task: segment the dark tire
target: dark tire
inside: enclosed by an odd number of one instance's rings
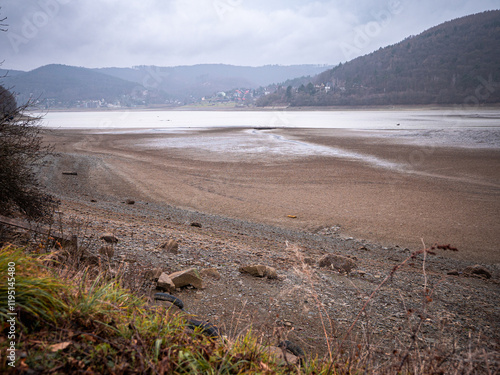
[[[212,324],[208,322],[200,321],[192,319],[188,319],[188,327],[194,330],[197,328],[200,329],[203,334],[210,337],[219,337],[221,336],[220,332],[218,328]]]
[[[170,295],[166,293],[155,293],[154,298],[156,300],[166,301],[170,302],[182,310],[184,309],[184,305],[182,301],[178,298],[174,296]]]
[[[289,351],[290,352],[294,355],[298,357],[303,358],[305,357],[305,353],[301,347],[288,340],[286,340],[279,343],[278,347],[282,348]]]

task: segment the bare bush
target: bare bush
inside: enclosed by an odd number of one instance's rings
[[[50,196],[43,191],[35,172],[36,168],[51,151],[51,148],[42,143],[41,116],[34,116],[28,113],[31,103],[19,106],[17,105],[13,96],[9,91],[0,86],[0,211],[5,213],[19,211],[31,219],[37,219],[50,217],[54,203]]]

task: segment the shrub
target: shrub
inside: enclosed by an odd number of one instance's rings
[[[41,117],[27,114],[30,103],[21,106],[17,105],[11,93],[0,85],[0,212],[6,212],[19,211],[32,219],[36,219],[50,216],[53,201],[49,195],[44,192],[38,180],[35,169],[51,151],[50,147],[46,146],[42,143],[41,126],[40,127]]]

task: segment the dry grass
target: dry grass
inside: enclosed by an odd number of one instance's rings
[[[0,273],[5,276],[10,262],[16,263],[16,311],[19,323],[18,331],[16,371],[20,373],[31,370],[41,373],[49,373],[178,374],[247,374],[353,374],[357,373],[384,374],[410,374],[445,373],[456,374],[497,373],[500,369],[498,353],[485,350],[480,335],[471,336],[466,350],[440,341],[434,345],[423,345],[423,328],[428,318],[428,309],[433,300],[437,284],[429,286],[426,269],[426,259],[437,249],[424,247],[388,271],[387,275],[372,291],[348,328],[339,327],[329,315],[316,290],[318,275],[307,263],[298,247],[291,245],[286,249],[297,258],[295,273],[308,284],[303,291],[313,299],[320,318],[327,355],[323,358],[305,358],[299,365],[280,360],[266,349],[270,342],[269,332],[265,335],[253,332],[251,326],[241,318],[245,307],[240,311],[234,311],[232,323],[227,330],[229,339],[207,337],[199,330],[188,329],[185,316],[175,313],[164,306],[152,305],[145,295],[142,273],[126,264],[116,266],[107,260],[97,257],[91,258],[88,243],[78,249],[55,246],[50,249],[37,246],[22,249],[6,245],[0,251]],[[370,329],[375,325],[370,316],[371,303],[382,288],[402,271],[409,261],[420,261],[423,280],[421,305],[417,312],[407,309],[402,294],[401,299],[407,319],[407,341],[401,334],[395,335],[393,352],[388,353],[382,338],[375,336]],[[4,332],[8,329],[6,301],[3,297],[0,308],[0,323]],[[272,332],[273,342],[288,341],[288,331],[278,328]],[[0,371],[9,370],[5,356],[1,358]],[[4,335],[0,340],[1,353],[8,344]],[[1,296],[8,295],[5,285],[0,284]],[[85,232],[85,227],[79,227],[80,233]]]
[[[426,257],[435,255],[436,250],[457,250],[447,245],[443,246],[435,245],[427,248],[422,240],[422,249],[412,253],[400,263],[389,270],[388,274],[372,291],[348,328],[343,330],[335,324],[335,320],[330,317],[316,290],[318,275],[314,269],[307,264],[299,247],[287,244],[287,249],[298,261],[294,270],[302,279],[307,281],[307,293],[313,298],[320,317],[327,354],[323,361],[327,366],[326,373],[349,373],[368,372],[372,374],[492,374],[500,372],[500,353],[486,349],[480,333],[474,336],[470,334],[467,348],[459,348],[455,341],[451,342],[440,341],[433,345],[425,344],[424,326],[429,320],[429,308],[433,301],[439,282],[430,287],[426,269]],[[406,308],[403,296],[400,295],[406,317],[406,336],[399,331],[394,336],[394,345],[390,350],[381,337],[377,339],[369,329],[377,324],[371,321],[370,310],[372,302],[383,287],[398,276],[398,272],[403,272],[404,266],[411,261],[420,261],[423,280],[421,295],[421,305],[419,309]],[[442,325],[441,330],[447,329]],[[405,340],[405,336],[411,339]]]

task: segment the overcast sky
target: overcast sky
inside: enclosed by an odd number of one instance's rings
[[[297,64],[337,64],[402,40],[448,20],[483,11],[500,8],[498,0],[307,0],[65,0],[0,0],[0,16],[8,18],[3,22],[9,31],[0,34],[0,60],[4,60],[2,68],[28,70],[47,64],[56,63],[88,67],[129,67],[137,65],[173,66],[206,63],[222,63],[238,65],[257,66],[272,64],[288,65]]]

